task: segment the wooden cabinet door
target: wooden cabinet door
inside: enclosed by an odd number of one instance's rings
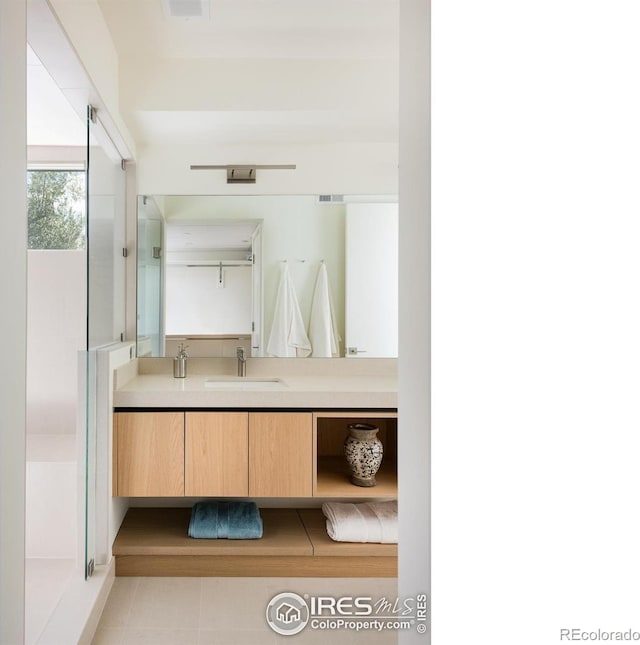
[[[184,412],[131,412],[133,413],[115,413],[117,464],[117,496],[184,496]]]
[[[248,412],[187,412],[185,416],[185,496],[247,496],[249,491],[248,478]]]
[[[312,413],[260,413],[249,413],[249,495],[263,497],[279,497],[296,496],[303,497],[312,496]]]

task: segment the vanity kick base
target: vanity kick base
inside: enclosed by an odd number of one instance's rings
[[[370,544],[334,542],[326,534],[324,516],[320,509],[260,509],[264,527],[263,538],[256,540],[209,540],[188,538],[187,532],[191,508],[130,508],[124,520],[113,546],[117,576],[274,577],[397,577],[397,544]]]

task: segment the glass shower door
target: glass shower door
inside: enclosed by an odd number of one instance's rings
[[[98,456],[108,450],[109,438],[98,434],[98,399],[105,396],[104,384],[100,383],[98,367],[98,349],[124,339],[125,321],[125,267],[123,256],[125,245],[125,174],[117,149],[109,137],[95,109],[89,105],[87,112],[87,232],[87,333],[86,356],[86,426],[85,441],[86,457],[85,482],[85,577],[91,577],[94,565],[102,563],[96,561],[96,498],[98,492],[97,475]]]

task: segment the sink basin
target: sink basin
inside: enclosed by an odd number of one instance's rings
[[[261,378],[239,377],[212,377],[205,380],[205,387],[214,389],[235,390],[239,389],[244,390],[268,390],[281,389],[288,386],[280,379],[276,378]]]

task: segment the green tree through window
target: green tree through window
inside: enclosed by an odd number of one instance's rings
[[[84,171],[62,170],[35,170],[27,172],[28,221],[28,249],[80,249],[85,247],[84,216],[85,176]]]

